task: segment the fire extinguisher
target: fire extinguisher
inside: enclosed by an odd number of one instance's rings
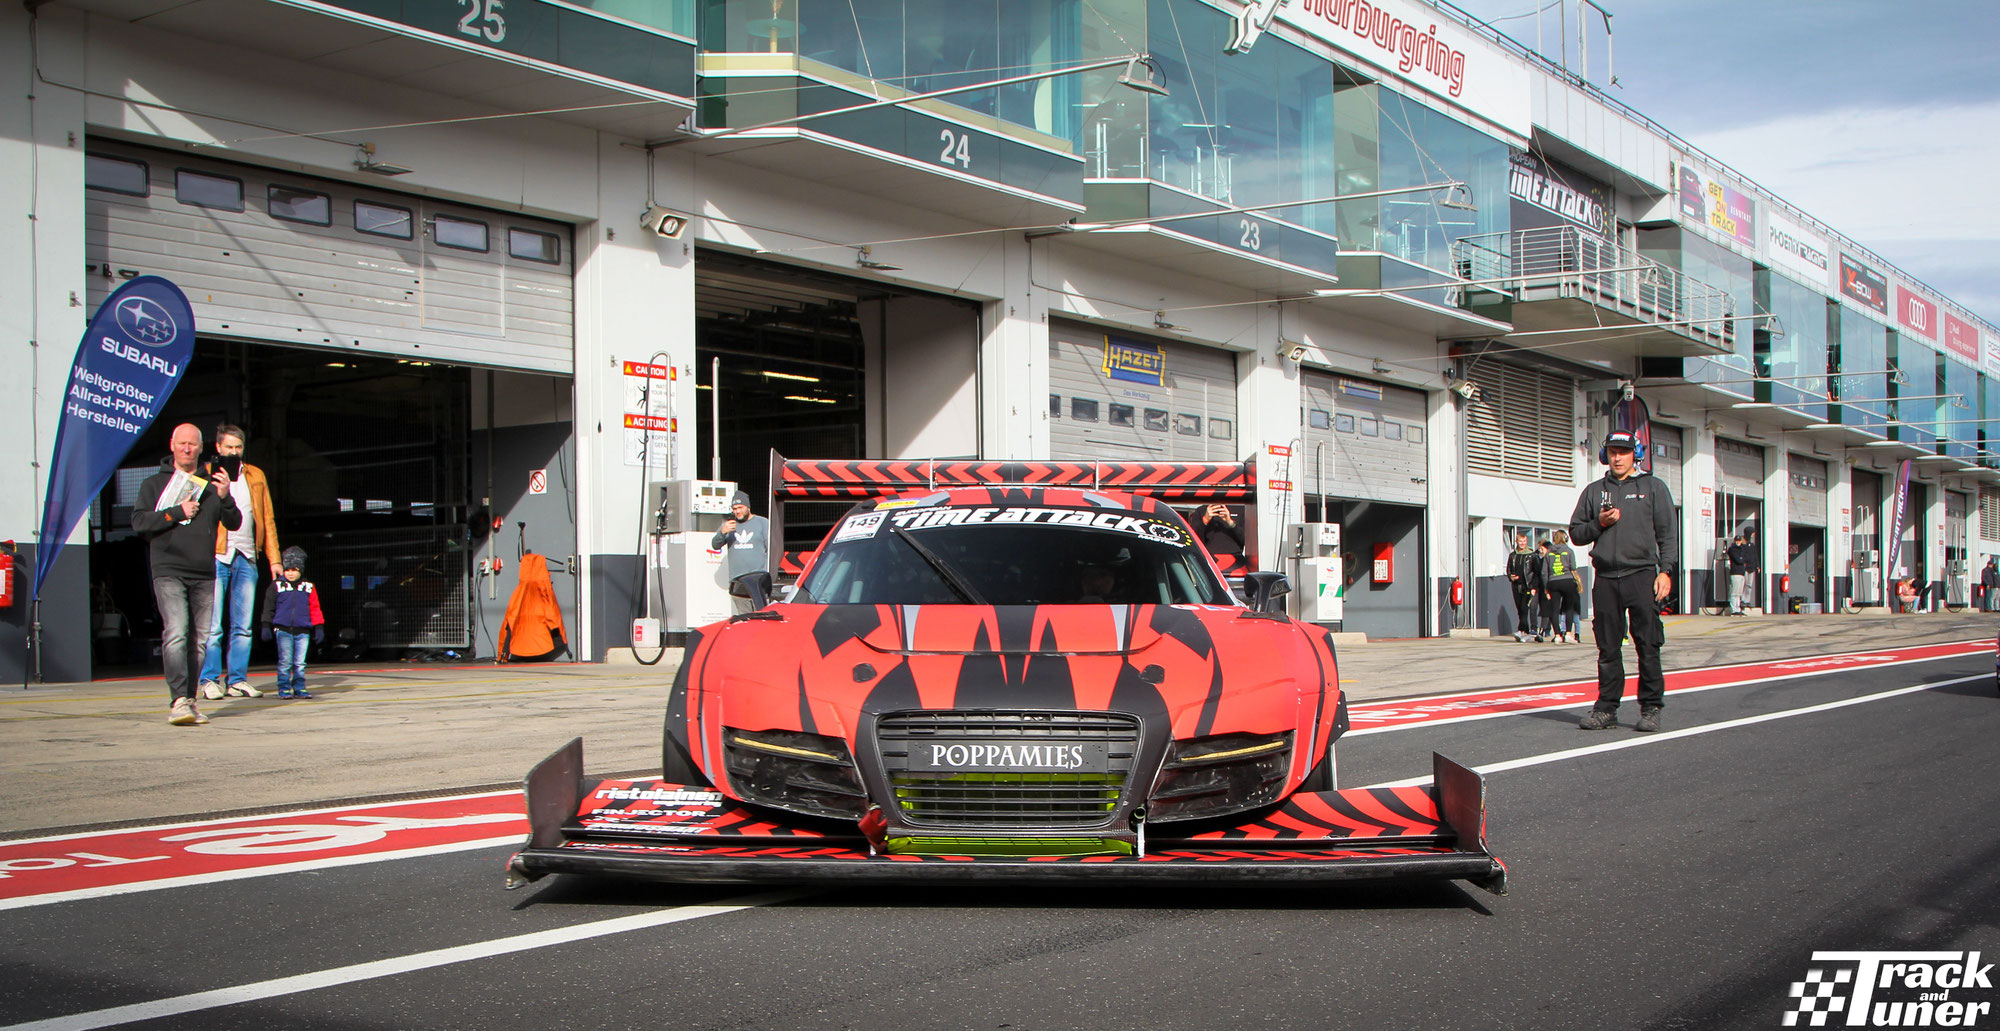
[[[1453,608],[1462,606],[1464,602],[1464,585],[1462,579],[1456,578],[1451,582],[1450,593],[1450,601]]]
[[[1790,578],[1788,574],[1785,574],[1780,577],[1779,589],[1780,593],[1789,593],[1790,589]]]
[[[9,608],[15,604],[14,572],[16,551],[15,541],[9,540],[0,545],[0,608]]]

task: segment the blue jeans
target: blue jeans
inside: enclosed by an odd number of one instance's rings
[[[312,636],[310,632],[292,633],[277,629],[273,634],[277,646],[278,666],[278,687],[282,695],[305,689],[303,673]]]
[[[226,562],[218,558],[215,564],[214,596],[215,602],[209,625],[206,653],[201,669],[200,682],[238,683],[247,681],[255,591],[260,572],[255,561],[239,552],[232,552],[232,558]],[[226,656],[222,647],[225,609],[227,613],[228,638]],[[225,657],[226,661],[227,681],[223,679]]]

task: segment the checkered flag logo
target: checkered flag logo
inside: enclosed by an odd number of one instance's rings
[[[1844,1010],[1851,995],[1849,988],[1855,972],[1850,969],[1829,970],[1822,968],[1809,968],[1804,980],[1791,983],[1789,996],[1796,1001],[1794,1008],[1783,1015],[1782,1025],[1786,1027],[1801,1026],[1801,1016],[1805,1016],[1804,1026],[1821,1027],[1828,1025],[1829,1017]]]

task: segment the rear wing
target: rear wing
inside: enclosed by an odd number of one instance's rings
[[[770,469],[771,494],[767,508],[772,540],[783,541],[785,501],[858,501],[917,490],[986,486],[1066,487],[1142,494],[1172,504],[1234,503],[1244,505],[1245,556],[1214,555],[1221,572],[1235,578],[1256,568],[1251,542],[1256,541],[1256,458],[1230,463],[1146,461],[997,461],[972,459],[924,460],[788,460],[773,448]],[[788,579],[800,575],[809,552],[780,552],[777,573]]]

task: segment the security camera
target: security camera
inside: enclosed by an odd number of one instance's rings
[[[649,205],[642,217],[642,227],[662,237],[673,239],[680,237],[687,227],[688,217],[658,205]]]
[[[1622,399],[1628,401],[1633,399],[1635,394],[1635,389],[1634,384],[1630,381],[1624,381],[1621,385],[1621,393]]]
[[[1480,388],[1473,382],[1466,380],[1458,383],[1452,390],[1467,401],[1476,401],[1480,395]]]
[[[1296,363],[1304,361],[1308,354],[1308,346],[1302,343],[1290,343],[1283,347],[1282,352],[1285,358]]]

